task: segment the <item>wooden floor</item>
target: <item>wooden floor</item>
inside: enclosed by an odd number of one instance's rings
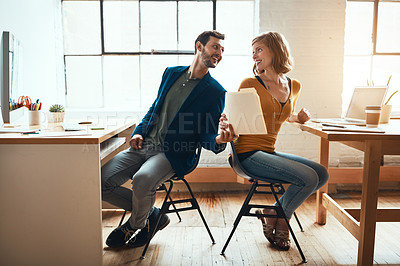
[[[158,232],[152,240],[144,260],[139,259],[143,248],[130,248],[110,249],[104,244],[103,255],[103,265],[251,265],[295,265],[303,263],[293,242],[290,250],[286,252],[274,249],[264,237],[260,221],[254,217],[243,217],[225,253],[225,257],[220,255],[221,250],[232,228],[233,222],[236,217],[245,197],[245,193],[214,193],[195,193],[201,208],[216,241],[213,246],[196,210],[181,212],[182,222],[179,222],[175,214],[168,214],[172,222],[163,230]],[[313,195],[296,211],[305,231],[301,232],[293,218],[291,224],[308,261],[307,265],[355,265],[357,260],[357,240],[328,212],[327,223],[324,227],[315,223],[315,196]],[[400,265],[400,223],[377,223],[374,263],[378,265]],[[122,214],[122,211],[103,211],[103,240],[117,226]],[[400,192],[386,192],[380,194],[378,207],[400,207]],[[331,195],[344,207],[360,207],[360,194],[356,193]],[[258,194],[253,203],[272,203],[272,197]],[[163,194],[159,192],[156,206],[160,206]],[[182,197],[183,193],[174,193],[172,199],[178,199]]]

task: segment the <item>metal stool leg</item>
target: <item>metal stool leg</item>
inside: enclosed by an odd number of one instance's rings
[[[124,219],[127,212],[126,210],[125,210],[121,219],[118,226],[119,228],[122,224]]]
[[[187,181],[183,178],[182,180],[185,184],[192,198],[193,202],[195,206],[194,206],[198,211],[201,218],[212,241],[212,244],[215,244],[215,240],[214,239],[207,223],[202,213],[199,205]]]
[[[297,212],[294,212],[294,216],[299,227],[302,233],[303,231],[304,233],[304,230],[296,213]],[[279,184],[278,188],[281,192],[282,194],[285,193],[285,190],[282,184]]]
[[[304,263],[307,263],[307,261],[301,248],[295,235],[287,218],[283,210],[281,203],[280,203],[275,190],[273,184],[271,184],[270,187],[278,206],[279,206],[279,212],[281,212],[281,215],[284,219],[288,227],[290,232],[299,252]]]
[[[174,210],[175,214],[176,213],[180,223],[182,220],[180,215],[175,205],[175,204],[172,203],[172,206]],[[165,185],[166,184],[162,184],[161,188],[159,188],[165,190],[166,193],[168,193],[168,191]],[[173,201],[170,195],[169,194],[168,199],[172,202],[174,202]]]
[[[167,202],[169,198],[173,185],[173,181],[169,180],[168,181],[170,184],[169,189],[168,187],[167,193],[165,197],[162,205],[161,210],[157,219],[157,221],[153,231],[149,233],[151,234],[151,236],[148,240],[147,242],[140,258],[143,259],[144,259],[151,240],[154,235],[155,231],[156,230],[159,223],[162,215],[165,214],[168,208],[168,204]]]
[[[304,230],[300,222],[300,221],[297,216],[295,212],[294,211],[294,216],[296,220],[297,224],[298,224],[301,231],[302,232],[304,232]]]
[[[224,255],[226,249],[237,227],[243,215],[246,211],[248,209],[248,205],[255,191],[258,184],[258,183],[259,182],[255,181],[252,186],[248,193],[244,202],[234,222],[234,226],[220,254],[223,255]]]

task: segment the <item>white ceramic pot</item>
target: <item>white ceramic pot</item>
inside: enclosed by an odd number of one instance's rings
[[[50,123],[63,122],[64,120],[65,112],[48,112],[47,115],[48,122]]]
[[[379,123],[382,124],[384,124],[389,123],[390,115],[392,109],[392,105],[382,105],[381,113],[380,115],[380,119]]]

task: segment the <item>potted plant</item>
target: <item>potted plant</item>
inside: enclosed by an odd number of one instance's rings
[[[389,122],[390,114],[393,106],[388,104],[390,100],[398,91],[397,89],[396,91],[391,94],[388,99],[382,106],[379,122],[381,124],[387,123]],[[392,75],[390,75],[387,82],[387,86],[389,86],[390,81],[392,77]],[[367,85],[370,86],[368,79],[367,80]],[[372,79],[372,86],[374,86],[374,83]]]
[[[48,121],[49,123],[62,122],[64,121],[65,109],[63,105],[59,104],[54,104],[50,106],[48,116]]]

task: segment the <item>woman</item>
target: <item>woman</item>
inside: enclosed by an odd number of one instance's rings
[[[235,142],[235,148],[242,165],[247,171],[269,182],[279,182],[291,184],[279,200],[288,219],[290,219],[295,210],[314,192],[323,186],[328,180],[328,172],[322,165],[301,157],[275,151],[275,142],[282,123],[286,120],[290,122],[304,123],[310,119],[309,112],[303,108],[298,114],[294,114],[294,108],[300,93],[301,85],[298,80],[291,80],[284,75],[292,69],[292,62],[288,46],[285,39],[279,32],[268,32],[253,39],[252,43],[254,64],[253,71],[256,76],[244,79],[241,84],[239,90],[243,88],[255,88],[259,96],[266,126],[268,131],[268,135],[241,135]],[[263,227],[264,234],[271,243],[282,250],[288,250],[290,247],[289,230],[284,219],[271,218],[267,219],[260,217]],[[275,210],[269,209],[257,210],[257,213],[274,214]]]

